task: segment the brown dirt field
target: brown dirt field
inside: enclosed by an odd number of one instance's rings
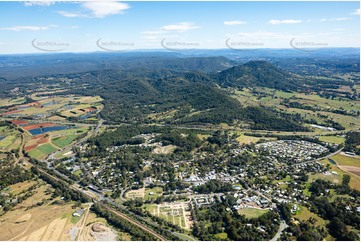
[[[51,224],[55,228],[58,226],[63,226],[66,219],[60,220],[63,214],[68,213],[72,213],[71,204],[61,206],[57,205],[42,206],[33,208],[26,211],[26,213],[24,209],[18,209],[11,211],[7,213],[1,217],[0,230],[0,240],[17,240],[24,237],[28,236],[34,232],[38,232],[38,230]],[[31,214],[30,220],[26,222],[16,224],[18,217],[23,215],[24,213]],[[57,236],[59,237],[61,235],[56,234],[56,231],[47,235],[47,239]],[[35,234],[30,236],[34,239],[38,236]],[[54,220],[59,219],[52,224]]]
[[[44,127],[51,127],[56,126],[55,124],[51,123],[45,123],[41,124],[36,124],[25,126],[22,128],[28,131],[30,130],[39,128]]]
[[[26,190],[33,185],[37,183],[34,181],[26,181],[24,182],[16,183],[16,184],[9,186],[10,190],[10,192],[14,195],[20,194],[22,192]]]
[[[48,226],[44,234],[42,235],[41,240],[58,240],[58,239],[60,236],[67,221],[67,218],[62,218],[64,219],[59,218],[54,220],[48,225]],[[39,238],[38,240],[40,240]]]
[[[144,198],[145,194],[145,188],[144,187],[137,190],[132,190],[128,191],[125,195],[126,198]]]
[[[43,226],[43,227],[37,230],[32,233],[26,238],[23,240],[34,241],[40,240],[42,238],[39,235],[43,235],[45,232],[47,228],[47,226]],[[38,238],[40,237],[40,239]]]
[[[50,117],[49,116],[48,120],[53,121],[62,121],[67,120],[65,118],[55,115]]]
[[[166,145],[168,146],[164,146],[156,147],[153,151],[154,154],[168,154],[173,152],[176,148],[176,146],[172,145]]]
[[[83,108],[84,112],[90,112],[98,110],[95,108],[90,108],[92,107],[88,108],[84,108],[84,110]]]
[[[28,124],[28,121],[22,120],[15,120],[11,121],[14,125]]]
[[[33,149],[42,144],[48,143],[49,141],[49,137],[45,137],[42,135],[38,136],[37,137],[37,138],[32,137],[32,138],[29,145],[25,147],[25,151],[28,152]]]
[[[17,223],[21,223],[28,222],[31,218],[32,215],[30,214],[25,214],[19,218],[14,222]]]
[[[38,135],[31,137],[31,140],[36,140],[42,138],[46,137],[45,136],[45,134],[41,134],[39,135]]]
[[[37,203],[47,199],[51,198],[51,194],[45,194],[45,193],[49,188],[51,192],[53,190],[54,190],[50,185],[46,184],[47,185],[44,185],[35,189],[34,191],[36,192],[33,196],[26,200],[21,204],[17,205],[31,206],[36,204]],[[45,203],[49,203],[48,201]]]
[[[339,166],[340,169],[345,171],[348,172],[352,173],[358,176],[360,176],[360,169],[359,167],[349,166]]]
[[[31,150],[36,148],[37,147],[36,143],[35,145],[26,146],[24,150],[26,151],[24,152],[28,152],[31,151]]]
[[[23,111],[24,110],[15,110],[13,111],[9,111],[2,114],[3,115],[8,115],[16,113],[19,113]]]

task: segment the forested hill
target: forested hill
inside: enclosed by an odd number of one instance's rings
[[[223,87],[252,87],[256,86],[267,87],[282,90],[296,90],[301,88],[301,84],[299,80],[295,78],[290,74],[276,67],[270,63],[265,61],[250,61],[243,65],[238,65],[223,71],[215,75],[214,74],[214,78],[219,85]]]
[[[178,71],[197,71],[206,73],[222,71],[238,64],[237,62],[221,56],[207,57],[182,57],[173,53],[103,53],[77,54],[67,53],[69,54],[45,55],[20,55],[0,56],[0,79],[3,78],[8,81],[12,81],[18,78],[31,78],[35,76],[58,74],[72,74],[82,72],[88,72],[96,70],[104,70],[108,69],[128,71],[138,68],[145,70],[155,70],[164,69]]]
[[[68,84],[70,89],[65,94],[100,95],[104,100],[104,108],[100,115],[110,123],[124,122],[131,123],[154,123],[152,122],[175,124],[212,124],[227,123],[231,125],[238,123],[254,129],[281,130],[305,130],[301,123],[302,119],[299,117],[278,113],[273,110],[269,110],[263,107],[244,107],[227,92],[219,88],[218,83],[213,77],[218,74],[209,74],[192,71],[180,71],[165,69],[158,69],[152,70],[141,68],[135,68],[130,71],[118,70],[110,70],[96,71],[67,75],[71,80]],[[64,75],[56,75],[57,79]],[[252,73],[256,76],[256,69]]]

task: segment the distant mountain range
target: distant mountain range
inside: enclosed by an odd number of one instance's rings
[[[62,74],[76,73],[85,71],[111,69],[120,69],[145,68],[156,69],[165,68],[190,71],[194,70],[202,72],[215,72],[224,70],[234,66],[254,60],[263,60],[275,63],[280,67],[288,69],[290,61],[295,65],[290,67],[294,72],[294,67],[300,61],[303,65],[306,60],[314,65],[317,62],[324,62],[327,64],[337,59],[339,63],[344,59],[359,59],[360,53],[359,48],[323,48],[318,50],[308,51],[304,51],[293,49],[259,49],[240,51],[228,49],[208,50],[197,49],[180,51],[158,50],[151,50],[120,52],[66,53],[50,54],[0,55],[0,78],[13,79],[27,76],[32,77],[37,75]]]

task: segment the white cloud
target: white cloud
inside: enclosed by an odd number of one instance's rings
[[[22,31],[35,31],[46,30],[54,26],[13,26],[15,27],[10,27],[0,28],[0,30],[6,30],[19,32]]]
[[[142,33],[142,34],[147,35],[157,35],[166,33],[166,31],[145,31],[143,32]]]
[[[354,12],[350,13],[353,15],[360,15],[360,9],[355,9]]]
[[[84,8],[85,12],[74,12],[60,11],[56,12],[66,17],[80,17],[99,18],[103,18],[111,15],[122,14],[124,13],[124,10],[131,8],[128,4],[120,2],[114,1],[100,1],[92,2],[94,1],[90,1],[88,2],[84,2],[80,5]]]
[[[65,17],[72,17],[70,18],[75,17],[88,17],[88,15],[84,14],[71,12],[63,11],[58,11],[56,12],[64,16]]]
[[[56,1],[28,1],[24,2],[24,5],[27,6],[49,6],[56,3],[54,2]]]
[[[97,18],[101,18],[105,17],[109,15],[122,14],[125,12],[123,11],[130,8],[129,4],[113,1],[104,1],[102,2],[86,2],[82,4],[83,7],[91,11],[93,16]]]
[[[302,23],[302,20],[293,20],[289,19],[291,20],[271,20],[267,23],[272,24],[293,24]]]
[[[194,25],[194,23],[188,22],[182,22],[180,23],[179,23],[171,25],[166,25],[161,28],[162,30],[169,31],[173,31],[184,32],[193,29],[197,29],[201,27]]]
[[[351,20],[349,19],[351,18],[337,18],[334,20],[339,21]]]
[[[321,22],[332,21],[344,21],[349,20],[352,18],[341,17],[339,18],[330,18],[328,19],[324,18],[320,20]]]
[[[224,25],[232,25],[230,26],[235,25],[240,25],[248,23],[244,21],[224,21]]]
[[[169,32],[162,30],[158,30],[154,31],[145,31],[140,34],[142,34],[142,38],[149,40],[157,40],[167,38],[176,38],[179,36],[175,35],[170,35]]]
[[[260,40],[269,39],[288,39],[293,36],[289,33],[281,32],[271,32],[260,31],[256,32],[242,32],[237,34],[237,37],[239,37],[253,40],[256,39]]]

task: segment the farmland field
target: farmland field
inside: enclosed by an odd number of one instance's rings
[[[21,142],[21,138],[20,133],[16,130],[8,126],[0,126],[0,150],[7,151],[13,150],[19,147],[19,146]]]
[[[64,148],[65,147],[71,143],[76,139],[77,135],[69,135],[65,136],[59,137],[52,139],[52,143],[58,147],[60,148]]]
[[[20,104],[24,102],[25,102],[25,98],[21,97],[22,98],[10,99],[0,99],[0,106],[8,106],[16,104]]]
[[[360,167],[360,161],[358,156],[356,157],[352,157],[339,154],[337,155],[332,157],[333,160],[336,161],[339,166],[349,166]]]
[[[103,106],[101,97],[97,96],[93,97],[89,96],[63,96],[45,97],[38,98],[35,94],[33,97],[36,101],[29,103],[24,104],[17,103],[8,103],[11,102],[7,99],[0,99],[0,104],[5,104],[0,106],[8,106],[16,104],[20,104],[16,106],[7,107],[2,110],[2,114],[6,116],[15,114],[20,117],[36,117],[45,120],[49,118],[49,120],[66,120],[67,117],[79,117],[90,112],[92,114],[88,117],[95,115],[98,111],[102,110]]]
[[[244,106],[256,106],[263,105],[273,107],[287,112],[288,113],[299,113],[303,117],[309,119],[314,119],[322,125],[326,125],[325,118],[321,118],[315,114],[319,113],[330,118],[339,123],[347,129],[359,129],[359,117],[357,117],[329,112],[329,110],[345,109],[347,111],[356,113],[360,107],[359,102],[355,100],[333,99],[327,99],[315,94],[306,94],[302,93],[278,91],[267,88],[256,87],[255,89],[256,93],[260,94],[260,98],[253,94],[251,90],[246,88],[241,91],[235,89],[232,93],[235,98]],[[320,107],[323,110],[316,112],[299,108],[289,108],[285,106],[283,102],[286,100],[293,102],[297,102],[304,105]],[[340,143],[340,140],[336,141]]]
[[[4,138],[0,141],[0,148],[5,148],[11,145],[17,137],[16,135],[10,135]]]
[[[331,143],[340,144],[344,143],[345,139],[344,137],[332,136],[320,136],[319,139],[321,141]]]
[[[28,153],[30,157],[37,159],[42,159],[46,157],[48,155],[58,150],[58,149],[53,146],[54,145],[48,144],[43,144],[45,145],[41,145],[36,148],[29,151]]]
[[[36,159],[40,159],[42,157],[46,155],[39,150],[37,149],[33,149],[28,152],[29,156]]]
[[[42,153],[46,154],[50,154],[58,150],[53,146],[50,144],[46,144],[39,146],[37,149],[41,151]]]

